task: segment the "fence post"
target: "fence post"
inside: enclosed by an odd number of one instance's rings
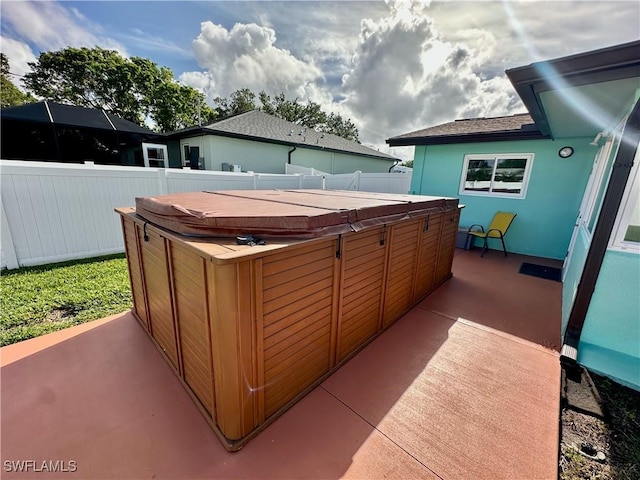
[[[159,186],[160,193],[161,195],[169,193],[168,192],[168,185],[167,174],[169,170],[170,169],[159,169],[157,170],[158,174]]]
[[[355,178],[355,189],[356,191],[360,191],[360,177],[362,172],[358,170],[359,171],[354,172]]]
[[[5,213],[4,204],[0,203],[1,211],[1,219],[0,232],[1,234],[0,243],[6,264],[7,269],[14,269],[19,268],[19,264],[15,249],[15,248],[8,221]]]

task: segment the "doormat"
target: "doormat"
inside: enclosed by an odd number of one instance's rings
[[[542,265],[533,264],[524,262],[520,268],[519,273],[533,276],[546,279],[557,281],[561,281],[561,268],[550,267]]]

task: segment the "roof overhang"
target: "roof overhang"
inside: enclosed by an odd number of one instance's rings
[[[598,50],[546,61],[507,70],[507,75],[542,134],[553,137],[588,136],[609,128],[633,99],[640,86],[640,40]]]
[[[534,140],[548,138],[539,131],[534,129],[525,129],[517,131],[489,132],[482,133],[433,136],[425,137],[411,137],[391,138],[386,140],[390,147],[402,146],[433,145],[471,143],[492,142],[522,140]]]

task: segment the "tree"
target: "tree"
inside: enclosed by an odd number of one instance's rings
[[[358,142],[358,137],[359,133],[357,127],[348,119],[344,119],[338,114],[334,113],[326,114],[317,103],[309,101],[305,104],[299,103],[298,99],[293,100],[287,100],[284,93],[276,94],[273,99],[263,91],[259,95],[259,100],[262,105],[261,110],[265,112],[283,119],[326,133],[334,134],[350,140]]]
[[[23,92],[15,86],[9,77],[10,73],[10,67],[8,59],[4,53],[0,53],[0,108],[22,105],[26,103],[30,103],[37,100],[31,95]]]
[[[170,69],[159,66],[148,59],[136,57],[126,59],[117,52],[100,48],[76,48],[70,47],[58,51],[41,53],[37,61],[29,63],[33,70],[25,76],[24,84],[35,94],[49,100],[85,107],[102,109],[143,126],[148,116],[159,131],[169,131],[198,124],[198,106],[202,107],[202,118],[210,120],[216,117],[214,111],[204,103],[204,95],[192,88],[176,82]]]
[[[242,88],[232,93],[228,99],[217,97],[213,100],[216,105],[216,110],[219,118],[222,119],[257,109],[255,102],[256,95],[247,88]]]

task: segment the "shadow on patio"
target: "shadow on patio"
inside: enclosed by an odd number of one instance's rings
[[[44,461],[75,461],[76,473],[46,473],[47,478],[248,478],[556,478],[557,466],[560,369],[557,352],[536,344],[558,347],[560,324],[560,283],[517,274],[521,262],[531,260],[514,254],[506,259],[493,251],[482,259],[477,251],[459,251],[454,259],[454,278],[447,282],[237,453],[226,452],[142,329],[129,313],[86,324],[2,349],[2,444],[3,478],[30,478],[36,476],[33,469],[22,474],[8,471],[6,461],[33,460],[39,469]]]

